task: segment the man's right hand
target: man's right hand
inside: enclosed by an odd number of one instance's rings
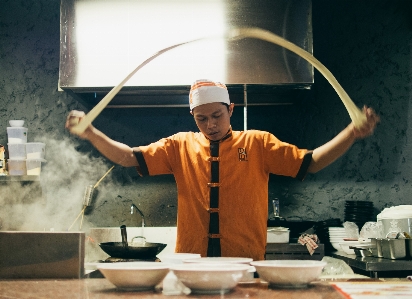
[[[82,111],[72,110],[68,115],[66,120],[65,127],[70,133],[76,135],[81,138],[83,139],[87,139],[88,134],[92,129],[92,125],[89,126],[83,133],[79,134],[75,133],[72,129],[74,127],[80,122],[82,121],[86,114]]]

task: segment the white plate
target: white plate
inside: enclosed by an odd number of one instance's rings
[[[358,241],[342,241],[344,242],[340,242],[345,245],[352,246],[360,245],[362,243]]]
[[[368,276],[357,274],[340,274],[336,275],[322,275],[318,278],[321,280],[333,280],[350,279],[370,279],[370,277]]]
[[[167,253],[163,254],[159,254],[157,257],[162,261],[160,262],[170,263],[174,263],[172,264],[179,263],[183,263],[184,260],[194,259],[198,259],[202,256],[200,254],[184,253]]]
[[[87,262],[85,263],[84,264],[84,268],[87,270],[97,270],[98,265],[102,264],[101,263],[95,262]]]
[[[184,263],[193,263],[218,264],[248,264],[254,260],[251,258],[230,257],[202,257],[200,258],[195,258],[191,259],[183,260]]]

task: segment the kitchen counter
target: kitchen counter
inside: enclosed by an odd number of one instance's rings
[[[203,298],[217,299],[218,298],[245,298],[252,299],[256,298],[263,299],[268,298],[302,299],[348,299],[352,298],[363,299],[361,298],[369,299],[373,292],[373,298],[394,298],[395,295],[402,295],[406,298],[411,298],[412,294],[412,282],[406,279],[386,280],[370,279],[368,278],[338,279],[319,281],[312,283],[308,288],[300,289],[274,289],[268,288],[268,284],[255,278],[252,282],[241,283],[230,293],[222,295],[174,295],[170,296],[162,294],[161,290],[138,292],[128,292],[118,291],[115,286],[105,279],[91,278],[93,279],[34,279],[0,280],[0,298],[49,298],[58,299],[63,298],[84,298],[91,299],[132,298],[159,299],[163,298],[178,299]]]
[[[52,298],[56,299],[63,298],[86,298],[90,299],[97,298],[101,299],[120,298],[141,298],[150,299],[169,298],[174,299],[193,298],[193,295],[178,295],[170,296],[164,295],[159,291],[131,292],[125,292],[117,291],[115,287],[106,279],[102,279],[42,280],[25,280],[0,280],[0,298]],[[196,298],[252,298],[279,298],[298,299],[302,298],[309,299],[335,299],[346,298],[326,282],[315,283],[308,288],[302,289],[270,289],[267,284],[256,279],[253,283],[248,283],[240,284],[230,293],[223,295],[195,295]]]
[[[405,277],[412,274],[412,260],[408,259],[399,259],[395,260],[382,258],[372,257],[359,257],[355,255],[351,255],[340,252],[336,252],[332,254],[332,257],[343,260],[351,267],[355,270],[358,269],[367,273],[369,273],[370,278],[378,278],[389,272],[394,273],[398,277]]]

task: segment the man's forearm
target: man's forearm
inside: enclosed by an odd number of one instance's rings
[[[356,139],[353,130],[353,124],[351,124],[348,126],[335,137],[331,140],[323,145],[317,148],[313,151],[312,160],[310,165],[307,172],[314,173],[324,168],[332,163],[337,159],[343,155],[352,146]]]
[[[93,127],[87,133],[87,138],[92,144],[100,153],[113,162],[120,165],[125,167],[138,166],[138,164],[133,152],[132,148],[122,143],[113,140],[100,131]]]

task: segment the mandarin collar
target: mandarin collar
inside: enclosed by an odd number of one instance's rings
[[[224,137],[218,140],[212,140],[207,137],[204,135],[205,138],[211,142],[209,143],[218,143],[222,142],[226,140],[232,136],[232,127],[230,126],[228,131]]]

